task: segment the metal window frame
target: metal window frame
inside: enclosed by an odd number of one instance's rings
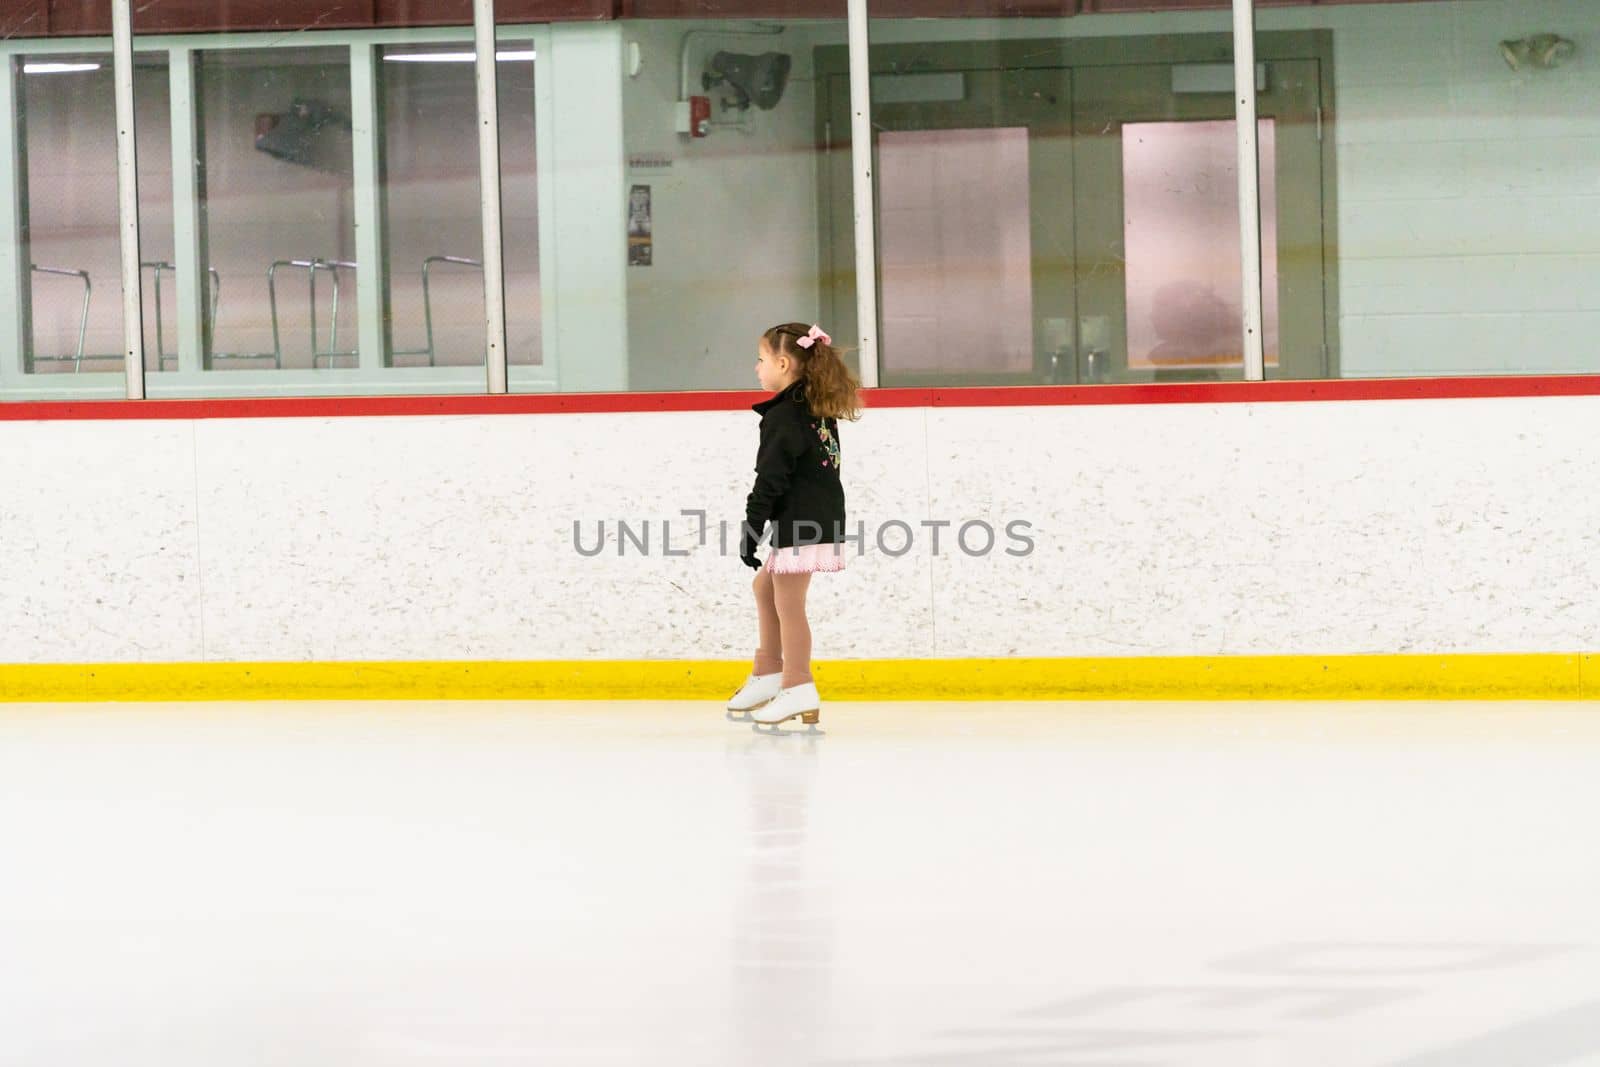
[[[377,269],[357,271],[357,369],[372,374],[389,363],[385,325],[385,275],[388,265],[384,228],[382,224],[383,198],[378,185],[381,179],[380,117],[378,73],[378,46],[371,42],[353,42],[349,45],[352,101],[353,202],[355,221],[356,262],[375,264]]]
[[[25,377],[24,356],[27,344],[28,317],[24,305],[29,293],[29,255],[23,241],[25,225],[24,183],[21,128],[15,117],[19,114],[21,65],[16,55],[4,54],[0,63],[0,325],[0,388],[10,393],[13,386]]]
[[[173,197],[174,259],[177,288],[176,298],[178,346],[177,361],[179,373],[197,373],[203,368],[206,307],[205,300],[206,287],[199,282],[203,254],[200,240],[198,170],[201,131],[198,126],[195,50],[175,47],[168,52]]]

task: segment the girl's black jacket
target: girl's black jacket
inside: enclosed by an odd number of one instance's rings
[[[844,536],[845,502],[840,475],[840,449],[837,419],[811,415],[803,381],[798,381],[751,408],[761,415],[755,484],[747,499],[746,522],[741,543],[741,555],[752,555],[765,523],[772,522],[771,544],[775,547],[841,542]]]

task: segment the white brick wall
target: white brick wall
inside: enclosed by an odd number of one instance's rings
[[[1260,30],[1327,27],[1334,31],[1338,169],[1342,367],[1345,377],[1600,370],[1600,195],[1600,7],[1587,0],[1473,0],[1465,2],[1262,11]],[[1555,31],[1578,42],[1578,53],[1554,71],[1512,72],[1497,54],[1499,40]]]

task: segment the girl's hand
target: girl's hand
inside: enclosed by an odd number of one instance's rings
[[[759,559],[753,554],[747,554],[740,557],[744,563],[753,569],[759,569],[762,565]]]

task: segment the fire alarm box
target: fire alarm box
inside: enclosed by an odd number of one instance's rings
[[[710,98],[706,96],[691,96],[688,100],[678,103],[677,132],[696,138],[705,137],[709,132],[709,123],[711,112]]]

